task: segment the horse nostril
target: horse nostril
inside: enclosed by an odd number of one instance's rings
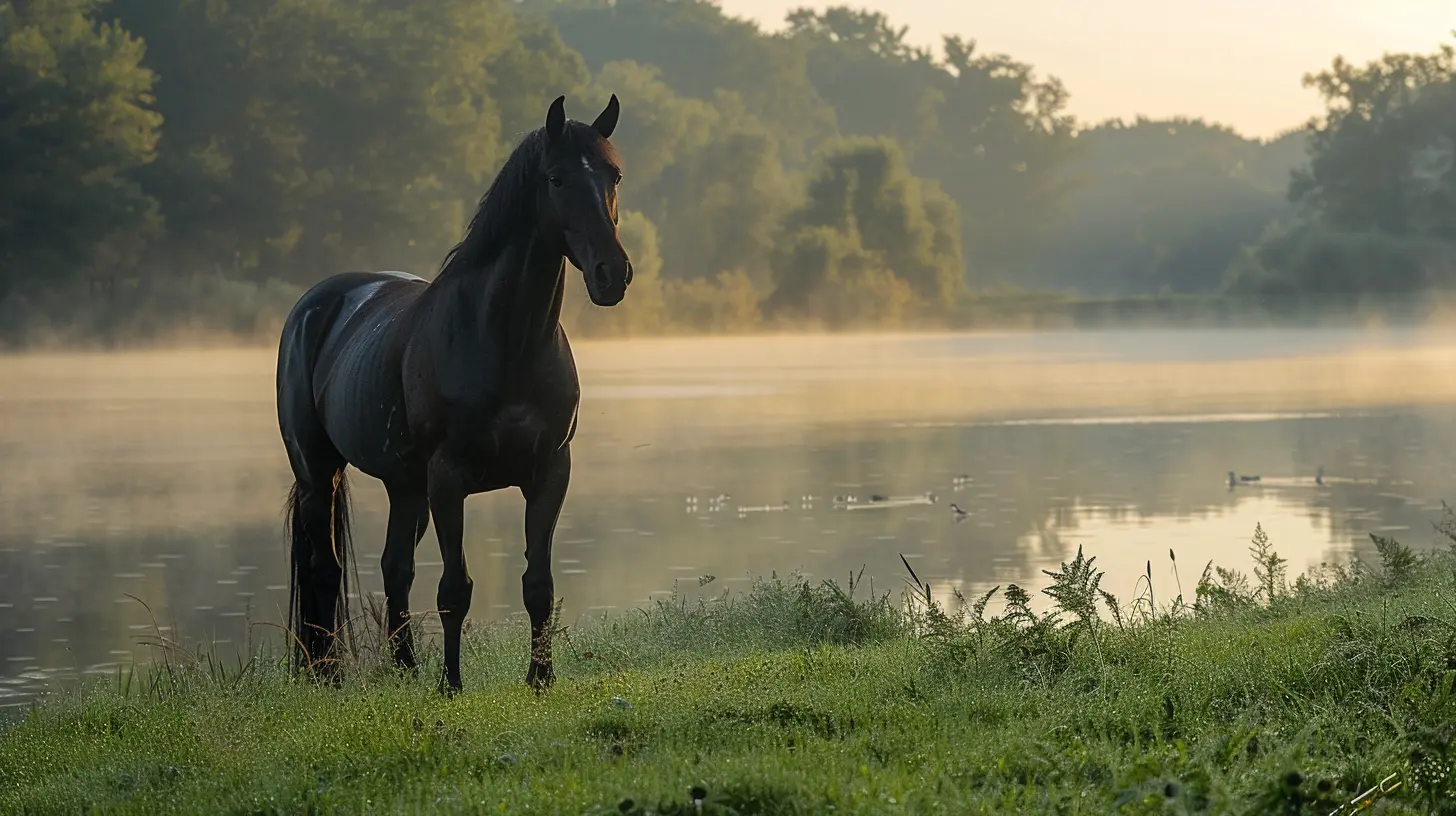
[[[610,287],[611,282],[611,278],[608,266],[604,261],[595,265],[593,272],[593,280],[599,290],[604,290]]]
[[[629,260],[626,267],[625,284],[630,284],[633,279],[633,267]]]

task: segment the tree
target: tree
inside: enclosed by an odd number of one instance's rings
[[[658,189],[658,207],[670,229],[663,242],[665,256],[673,259],[675,278],[714,277],[723,272],[741,270],[757,281],[766,282],[767,266],[781,218],[794,202],[793,187],[781,164],[778,140],[765,125],[746,113],[737,94],[721,92],[714,101],[715,120],[704,143],[689,151],[666,169]]]
[[[1306,84],[1318,89],[1327,102],[1326,114],[1311,123],[1310,168],[1295,175],[1288,196],[1299,207],[1298,217],[1272,230],[1230,267],[1228,286],[1232,291],[1270,294],[1361,293],[1409,293],[1456,285],[1456,49],[1448,45],[1429,55],[1388,54],[1359,68],[1338,57],[1330,69],[1307,77]]]
[[[747,112],[738,94],[721,91],[709,101],[678,96],[663,80],[658,68],[627,62],[605,64],[593,82],[592,99],[615,92],[632,102],[624,108],[623,133],[631,135],[620,140],[625,176],[622,194],[661,226],[664,273],[668,278],[714,278],[723,271],[741,270],[762,280],[781,215],[792,205],[792,186],[782,167],[777,140],[768,127]]]
[[[702,0],[525,0],[525,7],[547,11],[567,44],[582,54],[589,69],[596,72],[609,63],[627,60],[658,67],[660,79],[678,96],[711,101],[720,89],[738,94],[745,112],[765,123],[777,137],[783,157],[792,166],[802,166],[814,142],[834,135],[833,113],[816,92],[806,75],[804,49],[792,39],[764,35],[755,23],[726,15],[716,4]]]
[[[544,84],[581,82],[581,63],[536,21],[520,20],[504,0],[443,0],[425,4],[394,0],[287,0],[223,3],[194,0],[117,0],[117,17],[157,44],[147,61],[161,75],[157,98],[167,121],[162,140],[163,158],[146,180],[162,201],[171,226],[165,254],[195,269],[222,265],[259,278],[282,275],[304,282],[350,268],[432,269],[454,242],[513,135],[502,131],[502,118],[525,129],[530,108],[537,119],[549,98],[535,98]],[[491,93],[517,94],[504,106]],[[504,82],[523,84],[537,92],[521,92]]]
[[[1430,235],[1456,240],[1456,95],[1456,48],[1448,45],[1429,55],[1389,54],[1360,68],[1338,57],[1330,69],[1304,78],[1306,85],[1318,89],[1329,107],[1324,117],[1312,123],[1311,168],[1297,178],[1290,191],[1291,197],[1330,226],[1350,230],[1373,229],[1396,235]]]
[[[820,13],[800,8],[787,14],[788,35],[803,46],[807,54],[807,72],[817,93],[832,105],[840,133],[848,135],[892,138],[912,157],[936,135],[938,119],[946,100],[937,76],[942,70],[927,50],[910,47],[905,40],[907,29],[892,26],[885,14],[833,6]]]
[[[633,278],[627,297],[619,305],[609,309],[595,306],[587,296],[581,274],[568,264],[562,320],[569,332],[581,331],[591,335],[655,334],[668,326],[668,316],[665,311],[662,272],[663,264],[657,228],[647,217],[636,211],[622,210],[620,214],[619,237],[632,260]]]
[[[787,219],[784,244],[774,264],[775,289],[770,305],[778,310],[815,312],[815,300],[832,312],[823,316],[843,321],[858,318],[886,319],[883,310],[890,309],[899,315],[913,299],[939,310],[952,305],[963,286],[958,217],[955,206],[934,183],[912,176],[900,148],[889,139],[850,139],[826,147],[809,182],[806,203]],[[825,297],[845,290],[865,296],[851,301]]]
[[[1076,156],[1064,173],[1073,190],[1066,200],[1067,218],[1046,233],[1037,250],[1037,285],[1099,295],[1167,292],[1213,292],[1222,287],[1225,271],[1244,246],[1258,240],[1269,224],[1290,210],[1285,194],[1292,169],[1303,160],[1304,134],[1294,133],[1268,144],[1242,137],[1228,128],[1188,119],[1157,120],[1139,119],[1133,123],[1109,122],[1078,133]]]
[[[155,205],[132,177],[135,170],[153,161],[160,117],[151,108],[152,73],[142,66],[143,44],[117,25],[96,22],[97,0],[28,0],[24,2],[0,2],[0,192],[0,299],[17,290],[56,285],[77,275],[96,260],[97,249],[133,250],[160,225]]]
[[[915,173],[938,180],[963,215],[961,241],[981,283],[1023,276],[1028,249],[1056,217],[1067,189],[1059,174],[1070,153],[1073,121],[1063,113],[1068,95],[1058,80],[1037,80],[1031,67],[1003,55],[978,55],[975,42],[956,37],[945,38],[943,60],[905,42],[906,29],[894,27],[884,14],[833,6],[821,12],[802,9],[789,13],[789,34],[808,48],[808,71],[817,91],[833,106],[843,134],[892,137],[904,150]]]

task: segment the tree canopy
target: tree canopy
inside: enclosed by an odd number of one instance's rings
[[[95,19],[97,0],[26,0],[22,2],[0,2],[0,299],[20,288],[55,286],[81,275],[106,251],[122,261],[161,226],[156,201],[138,181],[135,172],[154,161],[162,117],[152,108],[153,73],[143,65],[143,44],[120,26]]]
[[[1272,293],[1407,293],[1456,285],[1456,49],[1448,44],[1431,54],[1390,54],[1359,67],[1337,57],[1329,69],[1306,77],[1305,84],[1318,90],[1327,102],[1327,113],[1312,124],[1309,166],[1297,172],[1288,192],[1299,213],[1249,250],[1231,271],[1229,285],[1237,291]]]
[[[248,287],[257,310],[284,309],[300,287],[347,268],[394,268],[432,275],[508,151],[562,92],[573,110],[594,111],[614,92],[622,99],[623,238],[645,255],[631,307],[614,324],[584,307],[568,318],[587,331],[744,330],[770,324],[893,325],[951,320],[978,291],[1016,289],[1116,296],[1155,293],[1394,291],[1449,284],[1456,231],[1456,94],[1451,47],[1426,55],[1391,55],[1361,67],[1339,60],[1307,80],[1329,103],[1325,117],[1265,142],[1198,119],[1080,124],[1067,114],[1068,88],[1012,56],[985,52],[970,36],[947,36],[936,50],[919,47],[884,13],[839,6],[793,10],[775,34],[697,0],[0,0],[0,337],[16,330],[13,316],[48,303],[62,323],[93,302],[83,279],[104,278],[134,292],[196,292],[201,279]]]

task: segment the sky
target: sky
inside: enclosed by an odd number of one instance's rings
[[[937,46],[942,35],[953,34],[976,40],[980,51],[1005,53],[1063,81],[1071,93],[1070,112],[1086,123],[1113,118],[1197,116],[1233,127],[1248,136],[1269,137],[1301,124],[1323,109],[1317,93],[1301,85],[1303,75],[1325,69],[1337,54],[1362,64],[1387,52],[1432,52],[1443,43],[1456,43],[1456,0],[838,0],[834,3],[884,11],[896,25],[910,26],[908,37],[917,44]],[[756,19],[768,30],[780,29],[786,10],[800,6],[824,7],[826,3],[801,0],[718,0],[728,14]]]

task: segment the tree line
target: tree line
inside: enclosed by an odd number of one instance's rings
[[[631,296],[618,311],[593,310],[574,286],[567,320],[587,333],[748,329],[781,324],[836,327],[928,325],[953,321],[987,292],[1057,291],[1081,294],[1407,292],[1449,284],[1456,233],[1456,97],[1451,48],[1356,66],[1340,60],[1307,80],[1327,98],[1328,114],[1275,140],[1254,140],[1200,119],[1080,124],[1066,113],[1068,90],[1023,62],[952,35],[936,52],[913,46],[886,15],[844,7],[790,12],[784,31],[771,34],[696,0],[0,0],[0,338],[44,330],[101,333],[181,325],[246,332],[277,322],[302,287],[338,270],[394,268],[431,276],[506,154],[561,92],[572,110],[595,111],[612,92],[624,100],[618,147],[625,160],[622,233],[638,269]]]

